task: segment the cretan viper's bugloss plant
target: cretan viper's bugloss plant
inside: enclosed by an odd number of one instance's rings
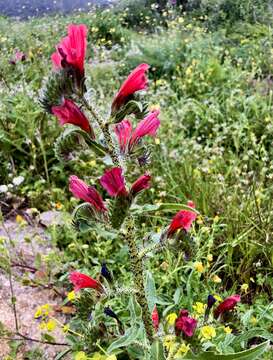
[[[82,289],[90,289],[95,292],[95,302],[101,302],[104,308],[104,314],[116,320],[119,333],[119,337],[110,349],[114,350],[132,344],[142,350],[142,359],[178,359],[185,356],[189,350],[188,342],[193,337],[199,324],[197,319],[189,315],[188,311],[183,309],[173,318],[169,325],[161,324],[154,298],[152,312],[149,302],[151,295],[145,284],[145,267],[147,255],[152,252],[158,252],[167,247],[173,248],[187,236],[198,213],[193,202],[189,201],[186,205],[176,205],[180,209],[171,222],[149,246],[140,247],[135,219],[141,208],[136,202],[139,195],[150,188],[153,178],[148,171],[151,150],[145,143],[145,136],[155,136],[160,125],[159,110],[149,111],[141,92],[147,88],[149,65],[144,63],[137,66],[123,83],[109,107],[108,115],[104,120],[90,100],[85,82],[85,70],[84,66],[87,43],[87,26],[71,24],[68,28],[68,35],[56,47],[56,51],[51,57],[54,69],[46,83],[41,98],[41,103],[45,110],[57,117],[61,125],[66,125],[66,129],[57,141],[55,149],[58,157],[68,161],[73,157],[74,150],[80,146],[89,146],[107,165],[96,186],[91,186],[74,174],[69,177],[69,189],[75,197],[83,201],[73,212],[73,225],[76,230],[83,231],[100,227],[118,232],[120,241],[128,245],[130,266],[132,277],[132,285],[128,288],[121,288],[114,284],[114,280],[105,263],[102,267],[100,279],[95,279],[78,271],[70,272],[69,279],[76,293]],[[108,299],[122,295],[130,297],[141,309],[140,315],[142,324],[138,332],[124,333],[124,327],[116,314],[107,304]],[[206,322],[213,317],[211,310],[216,301],[210,294],[201,330],[205,338],[212,338],[215,332]],[[216,308],[213,316],[218,319],[233,309],[240,300],[240,295],[233,295]],[[139,171],[139,175],[129,186],[130,170],[134,167],[134,172]],[[91,122],[87,116],[91,114]],[[132,122],[137,123],[133,127]],[[150,239],[149,233],[146,239]]]

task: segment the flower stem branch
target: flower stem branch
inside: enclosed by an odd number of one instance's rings
[[[139,258],[138,249],[135,241],[134,234],[134,220],[132,216],[129,216],[126,220],[126,226],[125,239],[128,244],[132,271],[134,279],[134,286],[137,291],[135,296],[137,301],[142,309],[142,318],[144,325],[147,337],[151,345],[152,344],[154,332],[151,317],[150,311],[149,311],[147,299],[145,293],[144,283],[143,264],[142,259]]]
[[[118,156],[116,150],[115,152],[115,148],[109,129],[109,124],[106,124],[100,116],[93,107],[87,100],[84,95],[81,98],[83,104],[86,108],[91,114],[98,124],[104,136],[105,141],[110,155],[114,165],[119,166],[120,164]]]
[[[141,259],[145,258],[146,255],[151,252],[154,251],[156,252],[162,250],[164,248],[164,244],[160,242],[161,243],[156,243],[151,245],[144,248],[140,251],[138,257],[139,255],[139,259]]]

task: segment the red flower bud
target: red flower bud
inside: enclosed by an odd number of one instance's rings
[[[240,302],[240,295],[233,295],[223,300],[225,301],[221,302],[215,310],[214,313],[214,317],[217,318],[222,314],[231,310],[233,310],[237,303]]]
[[[108,210],[105,206],[102,198],[95,188],[91,186],[88,186],[85,182],[74,175],[71,175],[69,179],[69,189],[73,194],[75,197],[90,203],[92,205],[99,211],[103,212]]]
[[[64,99],[62,105],[52,107],[52,113],[58,118],[61,125],[68,124],[72,124],[76,126],[78,126],[83,130],[90,134],[91,138],[95,140],[95,135],[93,129],[92,129],[88,120],[84,114],[79,108],[73,101],[68,99]]]
[[[117,112],[120,108],[130,100],[130,96],[134,94],[136,92],[147,88],[148,80],[146,76],[146,73],[149,68],[149,65],[145,64],[141,64],[135,68],[124,82],[120,88],[113,101],[112,106],[112,113],[113,113]]]
[[[155,304],[152,314],[152,320],[155,331],[158,331],[159,325],[159,316],[158,311],[156,306]]]
[[[74,285],[74,291],[76,292],[80,290],[81,289],[87,288],[91,288],[96,290],[100,292],[102,292],[104,291],[101,283],[87,275],[83,274],[79,272],[73,271],[75,272],[70,273],[69,278],[70,282]]]
[[[144,190],[149,188],[150,186],[151,177],[149,174],[145,174],[141,176],[132,184],[130,191],[130,192],[133,197],[137,195],[140,192]]]
[[[195,212],[188,210],[180,210],[174,217],[169,227],[167,232],[167,236],[170,237],[179,229],[181,228],[185,230],[187,233],[190,229],[192,224],[195,220],[197,216]],[[195,207],[193,202],[188,202],[188,206],[189,206],[193,208]]]

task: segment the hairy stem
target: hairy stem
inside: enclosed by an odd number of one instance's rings
[[[137,301],[142,309],[142,318],[144,325],[147,337],[150,343],[154,342],[153,341],[153,332],[154,334],[153,328],[150,311],[149,311],[147,299],[145,293],[144,283],[143,264],[142,259],[139,257],[138,250],[134,237],[134,222],[133,217],[129,216],[126,221],[126,228],[125,239],[127,242],[129,249],[130,258],[131,264],[131,269],[133,274],[134,280],[134,286],[137,291],[135,296]]]
[[[95,110],[93,107],[87,100],[83,95],[81,98],[83,104],[86,108],[91,114],[98,124],[104,136],[105,141],[110,155],[113,162],[115,166],[120,166],[119,158],[118,157],[109,129],[109,125],[104,122],[103,120]]]

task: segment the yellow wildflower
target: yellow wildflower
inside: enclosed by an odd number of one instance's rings
[[[200,332],[202,338],[205,339],[209,340],[215,337],[216,336],[216,332],[214,328],[214,327],[206,325],[206,326],[201,327]]]
[[[222,302],[222,299],[219,295],[215,294],[213,296],[218,302]]]
[[[47,326],[46,322],[42,321],[39,325],[39,327],[41,330],[45,330]]]
[[[175,340],[175,336],[173,335],[169,335],[165,337],[164,336],[163,343],[164,347],[169,351],[171,351],[176,345]]]
[[[88,359],[86,353],[82,351],[78,352],[77,352],[75,356],[75,360],[86,360]]]
[[[216,223],[219,221],[219,217],[220,216],[216,215],[213,220],[215,224]]]
[[[56,326],[56,321],[52,319],[50,319],[46,324],[46,329],[50,332],[54,330],[55,330]]]
[[[169,326],[174,326],[175,322],[177,318],[177,314],[175,313],[169,313],[171,314],[167,315],[166,320]]]
[[[67,294],[67,297],[70,302],[71,301],[75,300],[76,298],[75,291],[74,290],[70,292]]]
[[[96,352],[92,357],[90,360],[105,360],[105,356],[100,354],[101,353]]]
[[[50,308],[49,304],[45,304],[43,305],[38,307],[35,313],[34,317],[37,318],[38,318],[42,316],[44,317],[48,316],[50,309]]]
[[[217,275],[215,275],[217,274],[213,275],[212,280],[214,283],[221,283],[222,282],[221,278]]]
[[[159,138],[155,138],[155,144],[158,145],[160,144],[160,139]]]
[[[256,317],[254,316],[252,316],[250,320],[250,321],[252,325],[256,325],[257,323],[258,322]]]
[[[16,217],[16,222],[19,224],[24,224],[25,222],[24,218],[22,216],[18,214]]]
[[[96,160],[92,160],[88,162],[88,165],[91,167],[95,167],[97,164]]]
[[[232,329],[228,326],[226,327],[224,327],[224,331],[227,335],[228,334],[232,333]]]
[[[188,344],[187,346],[184,342],[179,348],[174,358],[178,358],[182,355],[187,354],[190,349],[190,345]]]
[[[212,254],[208,254],[207,256],[207,260],[210,262],[214,261],[213,260],[213,255]]]
[[[200,302],[196,302],[194,306],[193,304],[193,308],[195,312],[199,315],[201,315],[205,313],[206,308],[206,304]]]
[[[199,272],[200,273],[202,273],[204,271],[204,267],[202,263],[203,262],[198,261],[200,262],[195,262],[194,266],[195,270]]]
[[[245,292],[246,293],[247,293],[249,286],[249,285],[245,283],[241,285],[241,290]]]
[[[55,205],[56,209],[58,209],[58,210],[62,208],[62,204],[59,202],[58,201]]]
[[[63,332],[66,333],[68,332],[70,328],[69,324],[67,324],[63,326]]]

